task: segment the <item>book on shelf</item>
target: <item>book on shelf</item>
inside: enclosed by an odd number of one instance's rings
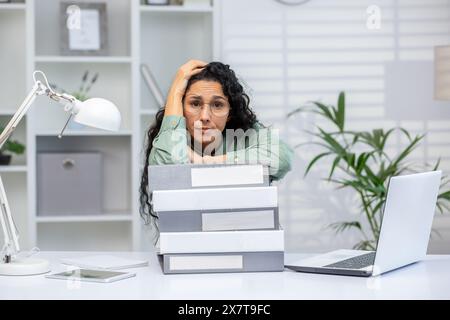
[[[258,164],[245,165],[225,164],[201,164],[175,164],[173,165],[152,165],[147,168],[148,172],[149,188],[150,192],[157,190],[170,190],[200,188],[209,188],[233,186],[235,187],[242,186],[269,186],[269,178],[268,167]]]
[[[283,271],[284,267],[284,252],[280,251],[269,251],[267,252],[238,252],[216,253],[197,253],[173,254],[159,255],[159,258],[163,272],[166,274],[189,273],[210,273],[233,272],[252,272]]]
[[[154,75],[147,64],[143,63],[141,63],[140,69],[142,75],[149,90],[152,94],[158,104],[158,109],[164,106],[164,96],[162,92]]]

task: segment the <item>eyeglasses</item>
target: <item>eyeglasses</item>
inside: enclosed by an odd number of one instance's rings
[[[199,101],[189,101],[187,102],[186,102],[184,107],[185,111],[186,112],[193,115],[198,115],[201,113],[203,106],[209,106],[210,110],[210,112],[214,115],[218,117],[222,117],[228,115],[230,108],[229,104],[221,101],[216,101],[211,104],[203,104]]]

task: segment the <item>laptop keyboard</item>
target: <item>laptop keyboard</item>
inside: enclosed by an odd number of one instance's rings
[[[324,266],[325,267],[339,268],[352,269],[360,269],[369,266],[373,264],[375,259],[375,252],[371,252],[366,254],[365,254],[344,260],[331,264]]]

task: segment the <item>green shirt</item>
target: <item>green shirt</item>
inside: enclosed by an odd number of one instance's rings
[[[226,153],[227,163],[237,164],[252,163],[260,163],[268,166],[270,175],[272,180],[278,180],[284,177],[287,172],[291,169],[291,164],[293,156],[293,151],[289,146],[279,139],[277,130],[264,128],[260,125],[256,125],[254,130],[248,130],[245,135],[238,137],[232,146],[227,148],[222,145],[218,150],[223,150],[222,155]],[[154,139],[149,158],[149,165],[190,163],[186,147],[188,143],[185,117],[172,115],[170,116],[164,116],[159,133]],[[235,139],[229,139],[230,142]]]

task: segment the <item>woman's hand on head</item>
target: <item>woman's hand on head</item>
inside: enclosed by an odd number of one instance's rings
[[[185,93],[189,79],[203,70],[203,69],[207,64],[206,62],[199,60],[190,60],[179,68],[173,81],[171,86],[170,93],[179,97],[183,97]]]
[[[182,100],[186,90],[189,79],[203,70],[207,63],[199,60],[190,60],[179,68],[173,81],[166,102],[164,116],[174,115],[179,116],[183,116],[183,111]]]

